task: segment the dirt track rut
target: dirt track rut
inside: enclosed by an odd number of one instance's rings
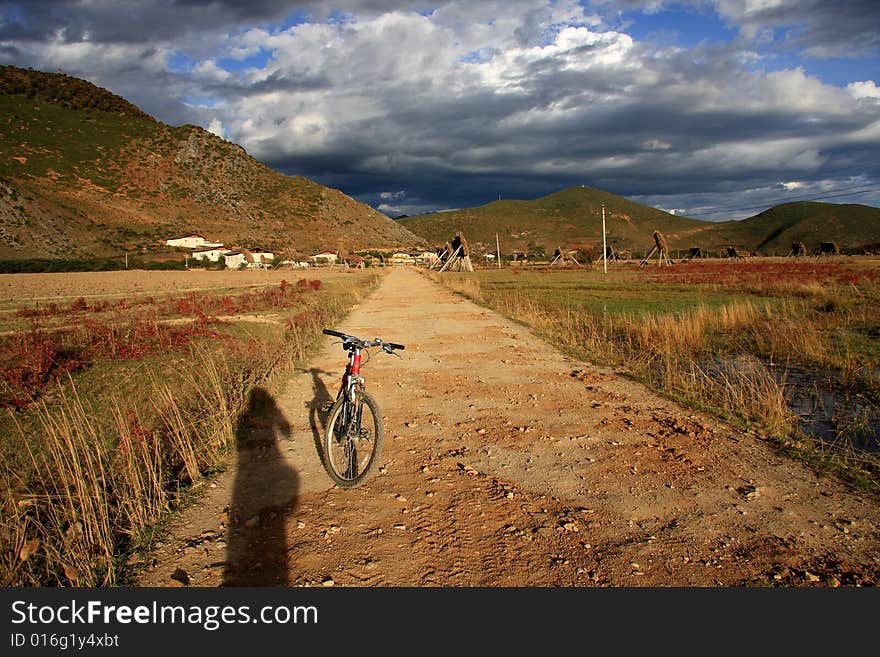
[[[391,271],[377,292],[336,328],[365,337],[378,337],[407,344],[403,360],[377,353],[364,369],[368,387],[380,402],[385,417],[386,441],[378,474],[362,486],[349,492],[334,488],[322,468],[314,441],[344,364],[344,352],[328,338],[307,369],[293,377],[278,397],[257,391],[240,434],[234,462],[206,489],[200,502],[180,515],[137,583],[152,586],[188,585],[487,586],[709,586],[758,585],[821,586],[876,584],[880,574],[880,516],[877,501],[778,453],[771,443],[682,408],[609,370],[565,357],[523,327],[456,296],[412,270]]]

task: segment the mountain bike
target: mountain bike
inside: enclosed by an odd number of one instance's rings
[[[365,381],[361,373],[363,353],[370,359],[369,348],[380,347],[384,352],[400,357],[395,350],[404,350],[404,345],[391,342],[385,342],[378,338],[368,341],[332,329],[324,329],[322,333],[341,338],[343,350],[348,351],[348,361],[336,399],[331,408],[322,443],[322,460],[327,473],[340,488],[354,488],[368,478],[376,466],[383,443],[384,431],[381,412],[375,398],[365,390]]]

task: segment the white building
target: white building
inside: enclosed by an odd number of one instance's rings
[[[249,262],[249,266],[256,268],[264,268],[275,261],[275,253],[257,247],[248,251],[252,257],[253,261]]]
[[[424,251],[415,258],[418,264],[426,265],[430,265],[435,263],[439,261],[439,257],[436,252],[432,251]]]
[[[314,255],[310,259],[316,264],[335,264],[338,259],[338,253],[331,251],[323,251],[319,253]]]
[[[247,261],[245,255],[242,251],[235,250],[233,251],[227,251],[222,254],[227,269],[239,269],[242,263],[246,263]]]
[[[391,255],[390,262],[395,265],[401,264],[406,265],[415,264],[415,258],[411,254],[404,252],[398,252]]]
[[[220,258],[227,252],[227,249],[221,245],[220,247],[204,248],[194,250],[191,255],[195,259],[200,261],[207,260],[211,262],[219,262]]]
[[[202,236],[197,234],[186,235],[168,239],[164,242],[167,246],[188,248],[200,248],[219,247],[223,245],[221,244],[209,241]]]

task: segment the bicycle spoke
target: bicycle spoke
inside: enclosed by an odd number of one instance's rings
[[[328,471],[336,483],[343,487],[353,487],[362,481],[375,466],[381,446],[381,415],[377,412],[376,402],[366,393],[362,391],[357,393],[355,401],[340,400],[331,415],[324,445],[325,451],[324,458]]]
[[[347,447],[348,455],[348,466],[346,472],[346,478],[351,479],[355,479],[358,473],[357,448],[353,440],[349,439]]]

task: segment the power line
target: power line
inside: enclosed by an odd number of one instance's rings
[[[880,191],[880,186],[873,186],[861,189],[852,188],[847,191],[835,190],[835,193],[824,194],[817,196],[813,194],[793,197],[789,197],[767,201],[759,205],[742,207],[737,205],[732,205],[701,213],[702,214],[713,214],[738,210],[751,210],[772,207],[776,205],[804,200],[824,200],[824,199],[856,195],[873,191]]]
[[[875,191],[880,191],[880,185],[875,185],[861,189],[851,188],[847,191],[837,190],[833,193],[825,194],[817,196],[811,194],[798,197],[789,197],[775,201],[768,201],[759,205],[743,207],[741,206],[730,206],[717,208],[713,210],[697,213],[701,215],[708,215],[736,211],[745,211],[759,209],[766,209],[778,205],[790,202],[805,200],[815,201],[848,196],[852,196]]]

